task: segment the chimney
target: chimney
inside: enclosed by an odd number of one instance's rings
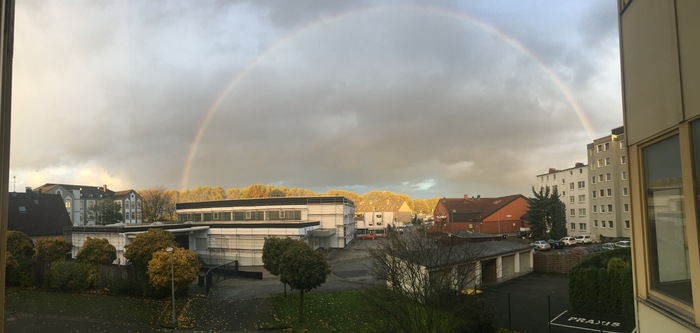
[[[464,200],[468,200],[469,198],[468,194],[464,194]]]
[[[103,191],[106,192],[107,192],[107,186],[105,183],[103,186]]]
[[[558,172],[557,171],[557,169],[555,168],[549,168],[549,172],[550,174]]]
[[[33,192],[31,187],[25,187],[25,193],[29,193],[28,194]]]

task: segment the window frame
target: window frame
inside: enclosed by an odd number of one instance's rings
[[[641,142],[629,146],[627,156],[632,173],[629,176],[629,181],[642,189],[646,189],[645,170],[643,163],[643,150],[655,144],[678,135],[681,166],[681,171],[683,195],[682,204],[686,222],[689,262],[689,267],[691,279],[691,291],[694,304],[689,304],[651,288],[652,284],[650,254],[648,249],[650,237],[648,227],[648,218],[647,213],[648,203],[647,196],[643,194],[645,190],[629,193],[634,202],[639,202],[641,207],[632,206],[633,219],[639,219],[640,228],[631,228],[633,239],[644,243],[633,248],[634,254],[636,266],[635,271],[637,279],[636,295],[655,305],[675,313],[681,312],[688,316],[696,325],[700,324],[700,281],[696,279],[693,285],[693,277],[700,276],[700,258],[698,242],[698,224],[697,203],[695,199],[698,189],[695,188],[695,181],[692,158],[693,154],[690,121],[681,124],[665,132]]]

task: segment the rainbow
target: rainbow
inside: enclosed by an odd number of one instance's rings
[[[184,191],[187,187],[187,183],[193,160],[200,142],[210,122],[215,115],[225,98],[254,69],[267,57],[281,47],[290,43],[308,32],[352,16],[378,11],[407,11],[428,13],[454,19],[463,22],[467,22],[504,42],[525,55],[540,67],[563,95],[573,110],[592,141],[595,137],[595,133],[582,108],[567,86],[562,81],[560,77],[529,49],[516,39],[506,34],[500,30],[467,14],[452,11],[439,7],[420,5],[383,5],[381,6],[370,6],[348,11],[332,16],[323,18],[313,22],[283,37],[261,52],[240,71],[224,88],[208,109],[198,128],[187,155],[180,182],[180,190]]]

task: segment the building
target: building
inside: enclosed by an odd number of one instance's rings
[[[625,137],[628,160],[631,215],[631,235],[637,332],[641,333],[658,332],[700,332],[700,303],[697,307],[694,301],[700,302],[700,210],[700,93],[700,2],[693,0],[660,1],[652,0],[618,0]]]
[[[610,135],[599,138],[587,145],[587,149],[590,179],[590,217],[592,224],[590,231],[593,238],[604,242],[608,242],[623,239],[629,239],[631,226],[629,196],[629,185],[624,130],[622,126],[612,130]]]
[[[211,267],[238,261],[240,266],[262,266],[262,249],[266,238],[271,237],[289,238],[304,241],[313,248],[343,248],[354,238],[354,203],[343,197],[280,197],[276,198],[244,199],[180,203],[176,204],[177,223],[128,224],[101,226],[75,226],[70,229],[70,237],[74,245],[73,255],[77,254],[87,237],[106,238],[117,250],[117,263],[127,263],[123,255],[125,247],[139,234],[145,232],[150,228],[161,228],[173,234],[179,245],[196,252],[205,265]]]
[[[387,279],[387,286],[392,287],[392,282],[402,285],[402,289],[410,291],[418,291],[419,296],[423,291],[415,289],[430,287],[429,281],[440,280],[445,278],[459,286],[477,289],[485,285],[500,283],[533,272],[533,247],[527,244],[505,241],[485,241],[487,242],[469,243],[450,246],[449,255],[440,256],[428,254],[415,256],[410,254],[406,257],[393,257],[399,260],[399,267],[408,267],[394,271],[398,273],[393,279]],[[442,251],[441,247],[425,251]],[[412,269],[415,264],[418,269]]]
[[[590,213],[590,205],[589,190],[587,185],[588,181],[588,170],[587,165],[580,163],[576,163],[574,167],[562,170],[558,170],[554,168],[550,168],[548,173],[537,175],[536,186],[532,186],[535,191],[543,191],[548,187],[553,190],[556,188],[560,196],[560,200],[565,203],[567,215],[567,235],[571,236],[591,234]]]
[[[8,229],[22,232],[34,239],[44,237],[60,237],[64,235],[64,228],[72,225],[68,214],[64,206],[62,198],[58,194],[34,193],[29,187],[25,193],[10,192],[9,196],[8,207]]]
[[[435,224],[434,229],[446,232],[465,231],[498,234],[514,233],[519,232],[521,227],[527,227],[523,218],[528,209],[527,199],[521,195],[513,195],[495,198],[470,197],[465,194],[463,198],[443,198],[439,200],[433,212]]]
[[[95,225],[94,221],[87,218],[87,210],[98,201],[103,200],[112,200],[122,207],[121,211],[123,218],[123,223],[132,224],[143,223],[142,212],[142,199],[139,194],[133,190],[129,190],[117,192],[108,189],[107,185],[99,186],[91,186],[48,183],[34,189],[33,191],[39,193],[48,193],[60,195],[63,199],[64,204],[74,226],[85,225]]]
[[[411,209],[405,201],[397,201],[395,202],[387,200],[387,201],[378,203],[369,201],[358,204],[355,210],[356,229],[361,232],[376,232],[381,230],[385,230],[388,226],[397,227],[411,223],[413,213]]]

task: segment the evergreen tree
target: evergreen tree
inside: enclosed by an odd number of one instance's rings
[[[524,218],[529,222],[533,239],[559,239],[566,236],[566,211],[565,204],[560,200],[557,188],[552,189],[548,186],[538,192],[533,189],[534,197],[526,199],[529,205],[529,209]]]

